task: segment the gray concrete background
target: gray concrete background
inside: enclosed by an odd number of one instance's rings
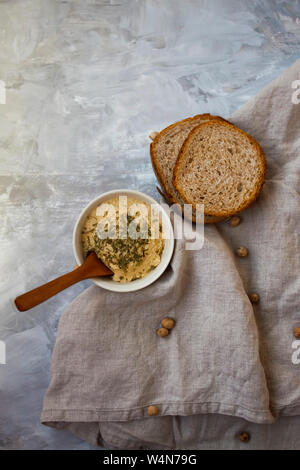
[[[5,341],[7,349],[7,365],[0,365],[0,449],[88,449],[89,445],[68,434],[54,431],[39,424],[43,396],[49,380],[50,360],[59,318],[69,302],[89,285],[89,280],[69,289],[42,305],[26,313],[17,313],[11,303],[15,296],[73,268],[75,263],[71,243],[73,226],[79,213],[88,202],[104,191],[122,187],[138,189],[156,197],[155,182],[149,158],[149,132],[160,129],[175,121],[198,113],[209,112],[227,117],[298,58],[300,54],[300,1],[259,0],[114,0],[108,1],[0,0],[0,79],[6,83],[6,104],[0,104],[0,166],[1,256],[0,287],[1,291],[0,340]]]

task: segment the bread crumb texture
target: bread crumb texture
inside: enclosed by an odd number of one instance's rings
[[[217,120],[203,123],[194,128],[189,134],[181,148],[174,170],[173,182],[174,186],[184,201],[193,205],[204,203],[204,214],[216,216],[227,216],[232,215],[246,208],[257,198],[265,178],[266,164],[264,152],[256,141],[250,136],[235,126],[225,121]]]

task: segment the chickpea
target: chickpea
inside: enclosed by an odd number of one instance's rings
[[[154,405],[151,405],[149,406],[147,411],[149,416],[155,416],[159,413],[159,409],[158,407]]]
[[[300,339],[300,327],[296,327],[295,329],[294,327],[294,336],[298,339]]]
[[[174,319],[170,317],[165,317],[161,322],[163,328],[170,330],[174,327],[176,323]]]
[[[160,132],[153,131],[149,136],[150,139],[153,140],[154,140],[159,133]]]
[[[238,248],[237,247],[236,252],[237,256],[242,257],[247,257],[248,255],[248,249],[246,247],[242,246]]]
[[[251,293],[250,295],[249,293],[249,298],[251,302],[251,303],[255,304],[259,302],[260,298],[258,294],[256,293]]]
[[[239,438],[241,442],[245,443],[249,442],[250,438],[250,437],[249,433],[245,432],[241,432],[239,435]]]
[[[165,337],[169,335],[169,330],[167,328],[161,327],[163,328],[158,328],[156,331],[158,336],[163,337]]]
[[[229,223],[231,227],[235,227],[239,225],[240,224],[242,220],[240,216],[234,216],[230,219]]]

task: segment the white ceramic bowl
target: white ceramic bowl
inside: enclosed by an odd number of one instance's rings
[[[130,196],[145,203],[156,205],[161,215],[163,226],[168,234],[168,238],[165,239],[165,243],[161,258],[160,264],[153,270],[148,273],[144,278],[135,280],[127,283],[121,283],[113,281],[110,277],[105,277],[91,278],[91,281],[98,286],[111,291],[120,292],[129,292],[139,290],[151,284],[160,277],[167,267],[172,257],[174,246],[174,235],[172,225],[169,216],[162,206],[161,206],[151,197],[143,193],[133,190],[128,190],[115,190],[104,193],[89,203],[81,213],[74,228],[73,237],[73,249],[77,264],[81,265],[84,260],[81,242],[81,233],[86,219],[92,210],[102,203],[114,197],[124,195]]]

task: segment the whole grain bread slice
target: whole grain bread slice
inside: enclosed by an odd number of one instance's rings
[[[153,168],[165,198],[172,204],[180,204],[182,207],[185,202],[174,187],[172,183],[174,167],[183,143],[193,129],[200,124],[210,121],[219,120],[223,120],[222,118],[208,114],[201,114],[175,123],[162,130],[161,132],[157,134],[150,146],[150,153]],[[223,219],[223,217],[218,217],[207,215],[204,221],[206,223],[213,223]],[[193,220],[195,220],[195,211],[193,214]]]
[[[211,120],[200,124],[191,130],[181,148],[175,165],[173,177],[173,185],[184,202],[196,206],[196,204],[204,204],[204,214],[217,217],[228,217],[241,211],[250,205],[257,197],[265,180],[266,164],[265,156],[261,147],[253,138],[237,127],[223,120]]]

